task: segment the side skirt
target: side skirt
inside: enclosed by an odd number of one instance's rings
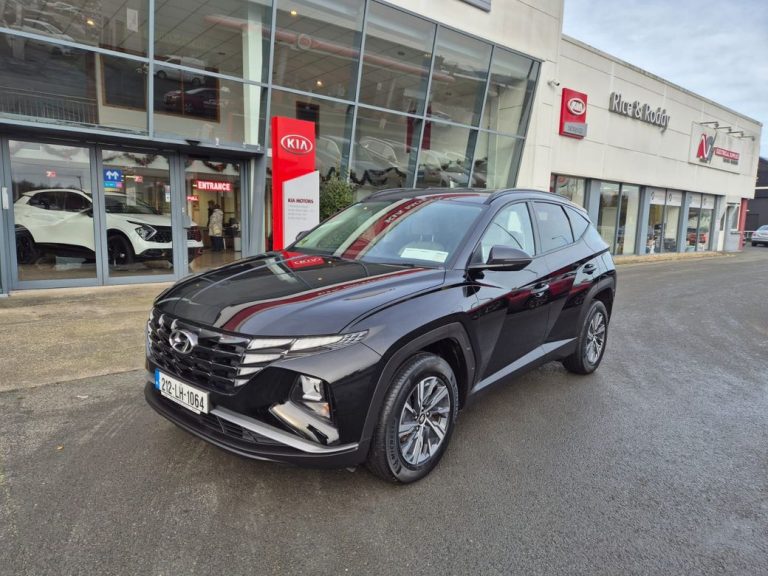
[[[576,338],[568,339],[545,343],[521,357],[514,362],[477,383],[470,392],[469,397],[473,396],[479,392],[512,376],[525,372],[543,364],[551,360],[562,358],[571,353],[576,342]]]

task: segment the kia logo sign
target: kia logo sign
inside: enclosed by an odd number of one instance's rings
[[[283,136],[280,140],[280,144],[283,149],[293,154],[302,155],[311,153],[313,149],[313,143],[307,138],[301,135],[293,134]]]
[[[584,114],[586,110],[586,104],[582,99],[575,97],[568,100],[567,105],[568,110],[574,115],[579,116]]]

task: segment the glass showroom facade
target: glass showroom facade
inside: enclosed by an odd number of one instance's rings
[[[260,251],[269,235],[269,117],[280,115],[316,122],[317,166],[323,180],[338,174],[356,184],[359,198],[377,189],[396,186],[501,187],[515,184],[540,66],[537,60],[374,0],[170,0],[6,0],[0,4],[0,173],[5,190],[0,228],[0,269],[3,289],[170,280]]]
[[[713,228],[713,221],[720,198],[715,195],[613,182],[553,174],[550,183],[550,191],[565,196],[575,203],[586,208],[602,237],[609,245],[612,253],[618,255],[651,254],[666,252],[684,252],[714,250],[717,243],[717,230]]]

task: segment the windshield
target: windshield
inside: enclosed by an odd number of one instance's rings
[[[158,214],[160,213],[147,204],[137,199],[132,199],[129,203],[127,196],[121,195],[110,194],[105,196],[105,209],[107,213],[140,214]]]
[[[445,196],[437,197],[433,197],[392,200],[369,201],[356,204],[331,218],[294,244],[292,248],[304,252],[321,254],[369,262],[441,267],[451,258],[482,210],[482,206],[447,200]]]

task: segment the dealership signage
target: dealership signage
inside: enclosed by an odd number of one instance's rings
[[[587,132],[587,125],[586,121],[587,109],[587,94],[566,88],[562,88],[561,109],[559,132],[560,135],[581,139],[585,137]]]
[[[692,127],[688,162],[735,173],[739,173],[743,145],[740,139],[734,138],[714,128],[693,122]]]
[[[227,193],[233,190],[232,182],[227,181],[209,180],[203,180],[199,179],[194,181],[194,186],[198,191],[217,192],[223,192]]]
[[[624,100],[622,94],[618,92],[611,92],[609,100],[609,110],[613,112],[660,127],[663,133],[669,125],[670,117],[666,110],[659,107],[654,108],[650,105],[636,100],[632,101]]]
[[[315,170],[315,123],[286,117],[272,117],[272,142],[273,184],[272,189],[273,249],[280,250],[294,241],[298,233],[315,227],[319,222],[319,172]]]
[[[123,171],[118,169],[113,169],[107,168],[103,170],[103,180],[105,189],[118,189],[122,188],[123,184]]]

